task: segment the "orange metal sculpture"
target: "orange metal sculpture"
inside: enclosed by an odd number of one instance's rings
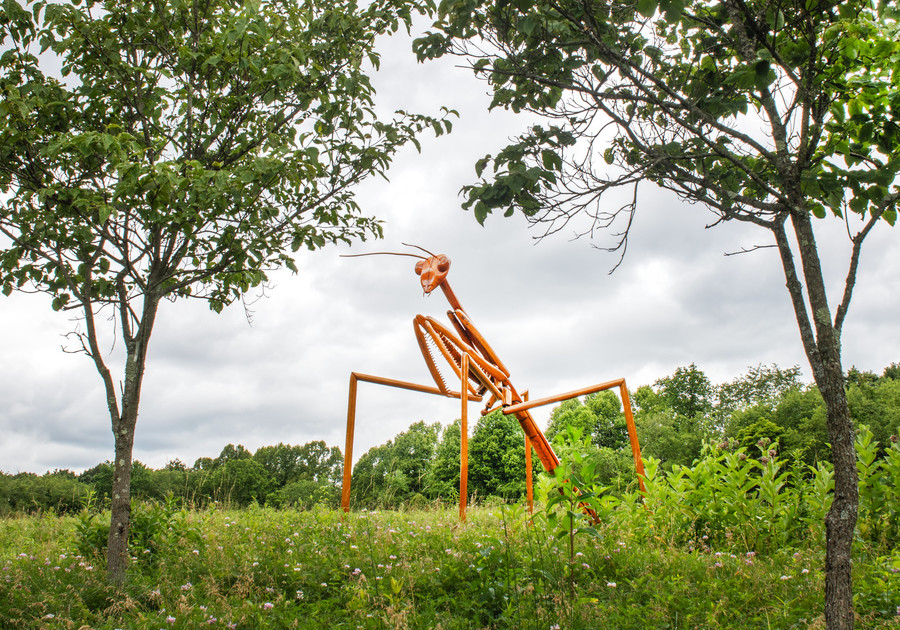
[[[529,410],[536,407],[559,402],[584,395],[618,387],[622,401],[640,488],[642,492],[644,471],[629,397],[624,377],[565,393],[529,401],[527,392],[519,393],[510,381],[510,373],[464,311],[447,281],[450,261],[446,255],[435,255],[417,246],[429,256],[409,253],[379,252],[356,256],[389,254],[419,258],[415,270],[427,295],[440,287],[452,308],[447,313],[453,330],[429,316],[415,315],[414,330],[420,348],[436,387],[353,372],[350,378],[346,442],[343,473],[342,507],[345,512],[349,511],[352,466],[352,452],[356,411],[357,386],[359,381],[461,399],[461,432],[460,519],[464,521],[466,516],[468,452],[467,445],[467,404],[469,400],[480,402],[486,394],[488,399],[481,416],[501,408],[504,414],[515,416],[524,431],[526,446],[526,482],[529,510],[532,506],[531,449],[535,450],[545,470],[552,473],[560,462],[547,439],[537,425]],[[438,366],[438,358],[447,362],[460,383],[459,391],[452,391]],[[596,520],[596,515],[587,507],[587,512]]]

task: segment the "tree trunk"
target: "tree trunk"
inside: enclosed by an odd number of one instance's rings
[[[789,253],[786,257],[780,240],[779,245],[805,348],[816,383],[826,405],[828,434],[832,449],[832,460],[834,467],[834,501],[825,519],[826,529],[826,566],[824,607],[827,629],[832,630],[852,630],[854,626],[851,565],[852,544],[858,513],[858,475],[856,464],[854,430],[846,397],[841,357],[840,331],[833,322],[828,302],[824,279],[810,217],[806,211],[791,212],[791,221],[796,235],[806,287],[805,291],[812,319],[811,327],[800,297],[796,292],[799,286]],[[799,305],[804,309],[803,314],[798,311]]]
[[[131,494],[132,456],[136,413],[133,419],[120,418],[113,428],[115,447],[114,472],[111,499],[111,517],[107,550],[107,572],[110,582],[118,586],[125,585],[129,555],[128,544],[131,516]],[[124,409],[129,408],[123,404]]]
[[[118,587],[126,583],[126,573],[130,557],[128,546],[128,538],[131,525],[131,495],[132,457],[137,417],[148,346],[159,303],[159,297],[145,295],[143,308],[136,332],[133,336],[126,335],[126,351],[125,378],[122,390],[121,412],[117,413],[111,408],[113,433],[115,442],[114,474],[111,498],[111,516],[107,552],[107,572],[110,582]],[[129,330],[123,317],[123,332]]]
[[[852,545],[858,512],[858,475],[856,464],[854,432],[845,393],[843,375],[838,365],[837,375],[826,365],[826,383],[818,386],[826,403],[828,433],[832,448],[832,459],[834,466],[834,501],[825,519],[826,533],[825,619],[828,630],[852,630],[854,626],[851,568]]]

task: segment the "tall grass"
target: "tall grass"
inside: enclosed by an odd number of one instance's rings
[[[581,495],[559,494],[560,480],[546,478],[540,485],[544,508],[529,516],[521,505],[484,505],[471,508],[466,524],[459,523],[453,508],[343,514],[322,506],[306,511],[254,507],[242,510],[192,510],[171,502],[136,506],[129,585],[119,592],[106,584],[99,532],[107,515],[86,510],[75,516],[30,516],[0,520],[0,628],[443,628],[537,628],[822,628],[823,553],[821,520],[829,500],[830,471],[825,467],[807,470],[763,446],[759,453],[711,445],[695,466],[663,474],[653,460],[647,462],[647,496],[612,497],[593,482],[595,472],[573,456],[564,462]],[[861,475],[861,515],[854,568],[859,628],[897,628],[900,622],[900,552],[896,551],[900,452],[895,444],[880,456],[870,435],[862,431],[857,444]],[[575,501],[589,503],[602,519],[595,526],[584,521]]]

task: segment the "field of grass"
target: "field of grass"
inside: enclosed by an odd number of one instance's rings
[[[454,510],[358,513],[342,518],[340,512],[324,508],[301,512],[261,508],[238,511],[191,511],[151,505],[135,520],[154,534],[145,548],[135,548],[130,585],[118,592],[106,584],[102,558],[85,550],[93,524],[87,518],[46,516],[9,518],[0,523],[0,628],[21,628],[491,628],[822,628],[823,556],[819,550],[787,548],[768,554],[729,548],[674,545],[664,539],[638,538],[623,527],[600,527],[595,535],[570,538],[553,530],[547,519],[538,517],[530,524],[521,506],[490,506],[471,509],[467,523],[461,525]],[[897,600],[897,581],[873,589],[857,603],[861,627],[898,627],[897,610],[879,610],[874,592]],[[864,556],[856,562],[857,584],[891,576]]]
[[[103,550],[109,515],[88,504],[78,516],[16,516],[0,519],[0,628],[142,629],[211,628],[325,628],[520,629],[741,628],[756,629],[823,628],[824,515],[831,501],[831,471],[824,463],[813,470],[762,445],[759,458],[726,444],[709,447],[694,465],[663,472],[653,458],[646,459],[646,492],[613,496],[595,483],[594,466],[575,449],[565,455],[555,477],[542,475],[538,487],[539,508],[531,518],[521,505],[485,504],[470,509],[467,523],[459,522],[456,508],[349,513],[322,506],[307,510],[254,507],[240,510],[190,509],[174,501],[134,505],[131,539],[132,559],[127,587],[116,590],[105,581]],[[857,452],[860,475],[860,511],[854,555],[854,596],[859,628],[900,628],[900,444],[879,451],[868,430],[858,434]],[[599,516],[599,525],[591,525],[581,512],[584,502]]]

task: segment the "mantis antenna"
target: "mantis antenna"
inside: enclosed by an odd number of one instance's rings
[[[400,252],[369,252],[371,253],[341,255],[340,257],[359,257],[375,255],[389,255],[413,257],[423,260],[427,260],[427,257],[419,254]],[[431,257],[435,257],[435,255],[423,247],[406,243],[401,243],[402,245],[418,249],[426,253]]]

